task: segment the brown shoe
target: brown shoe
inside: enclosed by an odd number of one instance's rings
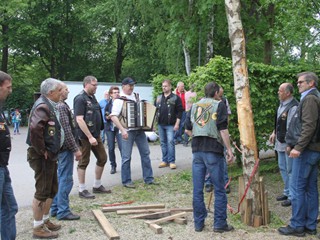
[[[48,220],[45,221],[44,224],[50,231],[59,231],[57,230],[61,229],[61,225],[59,224],[55,224],[48,219]]]
[[[51,239],[58,238],[58,233],[56,232],[51,231],[47,228],[45,224],[43,224],[37,227],[33,228],[33,238],[38,239]]]

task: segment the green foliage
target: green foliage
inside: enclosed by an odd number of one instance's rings
[[[207,64],[223,72],[210,71],[196,65],[203,65],[206,61],[207,46],[212,44],[213,55],[230,56],[230,47],[224,2],[215,0],[182,1],[156,0],[85,0],[62,0],[58,1],[46,0],[3,0],[0,9],[0,22],[3,28],[8,27],[7,31],[0,32],[0,49],[10,49],[8,58],[2,51],[2,62],[5,66],[9,57],[8,66],[10,74],[35,75],[33,88],[38,88],[37,82],[48,76],[56,77],[63,80],[78,81],[88,74],[93,74],[102,82],[115,81],[115,69],[119,69],[121,77],[132,76],[140,82],[147,82],[152,76],[173,74],[184,76],[185,70],[182,43],[183,41],[190,54],[191,67],[196,74],[185,81],[189,83],[197,78],[199,94],[207,77],[215,79],[224,86],[226,94],[233,91],[231,65],[223,61]],[[319,6],[316,1],[298,0],[273,1],[269,0],[254,1],[242,0],[241,16],[246,36],[246,49],[248,60],[263,63],[266,52],[266,42],[271,41],[269,52],[272,56],[271,64],[284,66],[300,62],[306,64],[304,69],[316,68],[319,64],[320,43]],[[261,91],[256,87],[252,86],[252,93]],[[274,11],[268,10],[274,5]],[[119,58],[124,61],[114,61]],[[268,85],[275,81],[271,79]],[[253,77],[250,81],[257,80]],[[121,36],[121,42],[117,36]],[[118,39],[121,43],[119,47]]]
[[[173,90],[175,89],[178,82],[181,81],[185,83],[186,83],[187,79],[188,77],[185,75],[179,75],[171,74],[166,76],[161,74],[157,74],[159,75],[154,75],[152,80],[150,81],[153,87],[153,95],[154,99],[160,94],[162,93],[162,82],[167,79],[170,79]],[[188,86],[186,84],[184,85]]]
[[[274,124],[274,117],[276,109],[279,103],[277,92],[280,84],[284,82],[290,82],[295,86],[296,79],[295,77],[297,73],[308,70],[312,70],[319,74],[320,70],[306,68],[306,66],[302,65],[279,67],[272,66],[259,63],[248,62],[248,67],[250,90],[251,103],[254,119],[256,139],[257,141],[258,149],[267,149],[271,147],[266,144],[268,139],[273,130]],[[232,140],[239,144],[238,120],[237,117],[236,101],[234,93],[234,84],[232,70],[232,63],[230,59],[219,56],[217,56],[210,61],[207,65],[196,68],[189,78],[180,78],[179,80],[184,82],[186,86],[190,86],[190,84],[194,83],[198,98],[204,97],[204,87],[208,82],[213,81],[217,83],[224,88],[224,94],[229,102],[232,113],[230,117],[229,128]],[[153,95],[156,96],[161,93],[161,86],[160,82],[164,79],[177,79],[170,75],[168,76],[158,75],[151,81],[154,87],[154,91]]]

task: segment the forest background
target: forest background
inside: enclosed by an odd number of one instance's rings
[[[233,112],[230,123],[232,135],[237,138],[237,126],[236,105],[234,96],[231,58],[231,44],[228,35],[228,27],[224,1],[208,0],[92,0],[3,0],[0,7],[0,25],[1,70],[10,73],[13,78],[13,92],[8,100],[6,108],[30,109],[33,102],[33,93],[39,90],[40,82],[49,76],[66,81],[81,81],[85,75],[95,75],[100,82],[120,82],[123,77],[131,76],[139,83],[151,83],[154,87],[154,96],[160,92],[162,79],[169,78],[175,84],[179,81],[184,81],[188,90],[191,83],[195,83],[197,91],[201,97],[205,83],[215,81],[223,86]],[[313,0],[241,0],[241,16],[246,38],[246,50],[249,68],[250,91],[257,139],[259,148],[266,148],[266,140],[273,127],[273,113],[278,103],[277,94],[278,86],[283,82],[288,81],[295,84],[295,75],[301,71],[314,71],[320,74],[320,2]]]

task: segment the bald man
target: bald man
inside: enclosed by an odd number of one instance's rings
[[[278,163],[281,175],[284,183],[284,187],[283,194],[276,198],[277,201],[282,201],[281,205],[285,207],[291,206],[291,201],[292,195],[290,191],[290,179],[292,168],[292,158],[289,158],[285,151],[286,147],[285,136],[292,117],[296,111],[298,105],[298,101],[293,97],[293,87],[291,83],[282,83],[279,88],[278,95],[280,102],[277,112],[275,122],[275,128],[269,139],[270,143],[274,144],[278,157]]]

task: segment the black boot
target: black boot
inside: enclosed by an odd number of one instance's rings
[[[115,174],[116,172],[116,168],[117,167],[113,166],[111,168],[110,174]]]

